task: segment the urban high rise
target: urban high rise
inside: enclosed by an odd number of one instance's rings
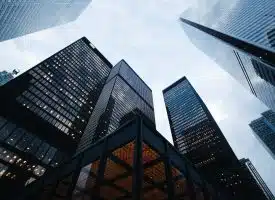
[[[240,159],[240,162],[244,169],[248,170],[248,171],[251,175],[253,179],[253,180],[250,181],[253,182],[259,186],[264,193],[267,199],[268,200],[275,200],[275,198],[274,196],[264,181],[261,177],[260,175],[250,160],[248,159],[242,158],[244,159]]]
[[[56,0],[58,1],[51,0],[47,1],[41,0],[19,0],[21,1],[13,0],[8,1],[1,1],[0,4],[0,41],[8,40],[14,38],[38,31],[49,28],[76,20],[83,10],[87,7],[91,0]]]
[[[146,117],[151,124],[155,127],[155,122],[154,113],[152,91],[147,85],[134,71],[124,60],[120,60],[112,69],[104,87],[100,96],[97,104],[85,130],[82,138],[78,148],[78,152],[82,151],[101,138],[113,132],[120,126],[128,120],[131,119],[131,112],[140,113]]]
[[[11,72],[4,71],[0,72],[0,86],[1,86],[5,84],[14,78],[14,76],[18,74],[19,72],[18,70],[14,70]]]
[[[74,154],[87,124],[110,72],[112,67],[111,63],[91,44],[87,38],[83,37],[35,66],[21,75],[12,80],[0,88],[0,145],[0,179],[1,191],[7,191],[31,182],[44,174],[46,170],[55,167]]]
[[[275,110],[275,61],[274,57],[275,53],[275,14],[274,12],[275,2],[270,0],[256,1],[258,0],[230,0],[226,1],[218,0],[209,1],[199,0],[197,7],[192,7],[184,12],[180,20],[185,32],[195,46],[211,58],[226,71],[247,89],[252,92],[255,96],[270,108]]]
[[[184,77],[174,83],[163,91],[166,108],[175,147],[193,163],[209,182],[220,188],[220,190],[225,192],[230,195],[229,199],[252,199],[252,197],[258,197],[255,199],[265,199],[264,196],[260,190],[247,182],[245,178],[246,174],[242,170],[239,162],[223,134],[206,106],[186,77]]]
[[[268,111],[262,113],[262,117],[252,121],[249,125],[253,131],[254,134],[260,143],[262,144],[272,157],[274,160],[275,158],[275,114],[272,110],[268,110]]]

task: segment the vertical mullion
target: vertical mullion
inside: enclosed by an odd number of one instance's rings
[[[168,198],[169,200],[173,200],[175,199],[174,192],[174,184],[172,180],[172,175],[171,164],[168,153],[168,144],[167,142],[163,140],[163,141],[165,144],[165,155],[164,159],[165,167],[165,172],[167,183],[168,194]]]
[[[187,163],[185,167],[186,169],[186,178],[188,190],[188,192],[189,190],[188,195],[190,195],[190,199],[192,200],[196,200],[196,193],[194,189],[193,181],[189,179],[191,178],[190,177],[189,170],[187,165]]]
[[[92,199],[95,198],[95,199],[100,198],[100,188],[104,179],[104,176],[106,165],[108,153],[108,139],[107,137],[104,141],[103,150],[100,157],[100,161],[99,166],[97,172],[96,181],[95,186],[92,193]]]
[[[137,134],[135,140],[134,156],[133,171],[132,184],[133,182],[132,189],[132,193],[133,197],[131,197],[135,200],[139,200],[143,197],[141,195],[142,191],[143,175],[142,152],[142,127],[143,129],[142,124],[143,126],[142,119],[139,117],[138,116],[136,122],[137,120],[136,132]]]
[[[82,159],[84,156],[83,152],[82,155],[81,153],[78,157],[78,162],[76,166],[76,168],[73,173],[72,181],[68,189],[68,193],[67,196],[68,200],[71,200],[72,198],[72,194],[76,185],[79,175],[81,171],[82,165],[81,166],[82,160]]]
[[[209,195],[208,190],[207,190],[205,182],[203,182],[202,190],[204,199],[207,200],[211,199],[209,197]]]

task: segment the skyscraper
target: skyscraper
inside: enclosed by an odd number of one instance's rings
[[[252,121],[249,125],[252,129],[254,134],[256,137],[261,143],[273,158],[274,160],[275,158],[275,113],[271,110],[265,111],[267,112],[262,113],[262,117]]]
[[[251,193],[245,193],[251,189],[251,188],[249,183],[245,181],[245,175],[241,168],[238,160],[208,109],[185,76],[168,87],[163,91],[166,108],[175,147],[193,163],[209,182],[221,188],[221,191],[224,191],[231,195],[230,199],[250,199],[253,197],[257,197],[257,199],[264,199],[263,194],[256,189],[253,194]]]
[[[84,37],[83,37],[45,60],[0,88],[0,94],[1,98],[0,103],[0,172],[0,184],[2,188],[13,188],[15,184],[22,185],[26,184],[44,174],[46,169],[55,167],[75,153],[78,144],[110,72],[112,67],[111,63]]]
[[[139,112],[146,116],[150,122],[154,125],[155,124],[153,103],[152,92],[148,86],[133,70],[123,59],[115,65],[111,71],[109,76],[104,87],[100,96],[97,104],[85,130],[77,151],[81,151],[88,147],[93,143],[99,139],[115,131],[122,124],[127,121],[127,115],[130,120],[131,118],[131,112]]]
[[[253,178],[253,179],[255,179],[250,181],[254,181],[261,189],[264,193],[267,199],[268,200],[275,200],[275,198],[271,191],[270,191],[268,187],[258,172],[249,159],[246,159],[244,158],[240,160],[241,165],[242,163],[243,168],[247,169]]]
[[[19,73],[19,72],[18,70],[14,70],[11,72],[4,71],[0,72],[0,86],[4,85],[5,84],[14,78],[15,75]]]
[[[275,19],[273,9],[275,2],[268,0],[261,1],[251,0],[233,0],[225,1],[219,0],[207,1],[201,0],[196,7],[188,9],[181,17],[181,23],[186,33],[194,45],[201,50],[218,64],[271,109],[275,110],[275,88],[274,84],[275,80],[275,61],[274,57],[275,53],[274,44],[274,25]]]
[[[18,1],[12,0],[10,1],[1,1],[0,4],[0,41],[8,40],[17,37],[21,36],[41,30],[49,28],[76,20],[83,10],[87,7],[91,0],[60,0],[56,1],[50,0],[49,1],[37,0],[36,1],[24,0]]]

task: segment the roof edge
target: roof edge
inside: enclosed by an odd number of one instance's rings
[[[174,87],[182,82],[186,80],[188,81],[189,80],[185,77],[187,76],[183,76],[183,77],[179,79],[175,82],[173,83],[169,86],[164,89],[163,88],[163,93],[167,93],[166,92]]]

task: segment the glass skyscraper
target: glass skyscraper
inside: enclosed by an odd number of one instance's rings
[[[87,7],[91,0],[47,0],[49,1],[41,0],[12,0],[8,1],[0,1],[0,41],[6,40],[21,36],[41,30],[49,28],[76,20],[83,10]]]
[[[122,60],[115,65],[111,71],[109,76],[103,89],[93,113],[89,121],[79,145],[78,151],[81,151],[88,147],[93,143],[99,139],[115,131],[122,124],[127,121],[127,116],[130,118],[132,112],[142,113],[153,125],[155,124],[152,91],[147,85],[133,70],[124,60]]]
[[[265,111],[267,112],[262,113],[262,117],[252,121],[249,125],[252,129],[254,134],[256,137],[261,143],[269,153],[272,157],[274,160],[275,158],[275,113],[271,110]]]
[[[258,188],[252,190],[253,187],[246,181],[244,172],[242,171],[238,160],[208,109],[185,76],[174,83],[163,91],[166,108],[175,147],[193,163],[197,168],[206,178],[209,182],[221,188],[220,191],[223,191],[231,195],[230,199],[250,199],[253,197],[257,197],[257,199],[264,199],[264,196]],[[255,191],[250,193],[244,192],[250,190]]]
[[[91,44],[87,38],[83,37],[35,66],[21,75],[12,80],[0,88],[0,145],[0,184],[1,188],[11,189],[28,183],[43,175],[47,169],[55,167],[75,153],[78,144],[87,124],[110,72],[112,67],[111,63]]]
[[[240,159],[240,162],[245,169],[247,169],[252,176],[254,180],[250,180],[252,181],[259,186],[264,193],[267,199],[268,200],[275,200],[275,198],[274,196],[264,181],[261,177],[260,175],[250,160],[248,159],[242,158],[244,159]]]
[[[232,0],[226,1],[216,0],[208,1],[200,0],[197,7],[193,7],[184,12],[181,18],[181,23],[186,33],[194,45],[201,50],[218,64],[226,71],[270,108],[275,110],[275,70],[275,61],[274,57],[275,53],[274,45],[275,29],[275,14],[273,10],[275,3],[270,0],[259,1],[253,0]]]
[[[14,70],[11,72],[4,71],[0,72],[0,86],[4,85],[5,84],[14,78],[15,75],[19,73],[19,72],[18,70]]]

